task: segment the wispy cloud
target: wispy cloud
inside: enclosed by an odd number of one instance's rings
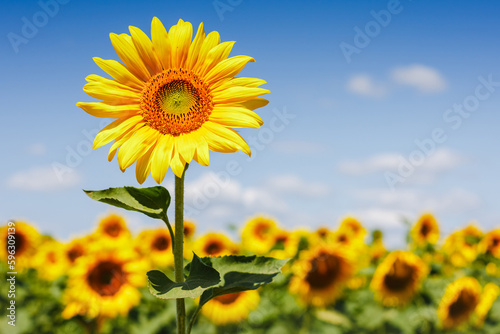
[[[447,83],[441,74],[437,70],[427,66],[419,64],[413,64],[411,65],[394,68],[391,73],[391,78],[398,84],[410,86],[422,93],[436,93],[444,91],[447,87]]]
[[[7,184],[8,188],[31,191],[39,191],[58,190],[73,187],[80,183],[81,177],[75,170],[65,173],[61,176],[57,175],[51,166],[40,166],[17,172],[7,179]]]
[[[347,84],[347,90],[355,94],[367,97],[375,97],[379,98],[384,96],[387,94],[387,90],[382,83],[375,83],[373,79],[369,75],[363,74],[359,74],[351,77]]]

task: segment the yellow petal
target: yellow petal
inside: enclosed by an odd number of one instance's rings
[[[250,149],[248,145],[242,137],[237,132],[232,129],[227,128],[224,126],[210,121],[206,121],[203,125],[208,132],[208,136],[212,139],[220,139],[213,136],[217,136],[221,138],[226,141],[228,146],[234,146],[245,153],[249,155],[251,154]]]
[[[221,80],[216,83],[213,85],[211,90],[212,92],[216,92],[221,91],[230,87],[240,86],[249,87],[255,88],[261,85],[266,83],[266,81],[261,79],[255,78],[236,77],[228,80]]]
[[[101,130],[96,136],[94,140],[93,147],[95,149],[104,145],[105,145],[113,140],[123,133],[126,132],[137,124],[143,122],[143,117],[139,115],[129,117],[124,117],[116,120]]]
[[[136,90],[131,90],[130,87],[121,84],[114,80],[101,77],[97,75],[90,75],[85,78],[88,82],[82,89],[89,95],[95,98],[102,100],[111,104],[129,104],[140,103],[140,93]]]
[[[172,58],[172,67],[177,68],[183,67],[188,54],[192,38],[193,31],[191,23],[185,22],[180,19],[177,25],[172,26],[168,34],[171,40],[172,44],[172,48],[171,52]]]
[[[111,161],[114,157],[118,148],[125,142],[133,136],[136,131],[140,128],[144,126],[144,123],[138,123],[133,127],[128,130],[128,131],[123,133],[117,137],[116,138],[114,142],[110,148],[108,154],[108,161]]]
[[[94,102],[88,103],[82,102],[78,102],[76,105],[92,116],[104,118],[115,118],[128,117],[140,113],[140,108],[139,104],[123,105],[111,105],[100,102]]]
[[[247,56],[236,56],[224,60],[220,62],[215,66],[205,75],[204,79],[207,84],[215,83],[217,81],[222,80],[226,78],[231,78],[238,74],[245,66],[249,62],[255,62],[254,58]]]
[[[153,46],[151,41],[147,35],[143,31],[136,27],[130,26],[129,29],[131,34],[132,40],[141,58],[144,62],[148,69],[150,74],[153,76],[157,73],[162,72],[162,67],[160,62],[157,56],[153,51]]]
[[[131,165],[148,150],[149,150],[151,146],[155,144],[156,141],[159,137],[159,133],[155,130],[147,126],[145,126],[136,131],[134,135],[123,144],[118,152],[118,162],[121,170],[123,171]]]
[[[132,87],[138,90],[143,90],[144,82],[139,79],[134,75],[121,63],[117,61],[113,60],[105,60],[98,57],[94,57],[93,59],[96,64],[103,70],[119,82],[130,87]]]
[[[159,184],[161,184],[164,178],[169,167],[172,156],[172,151],[174,147],[173,141],[173,137],[169,135],[162,135],[159,139],[153,152],[152,158],[152,162],[151,171],[153,179]]]
[[[143,81],[147,82],[150,78],[150,74],[143,61],[140,57],[134,45],[130,36],[126,34],[116,35],[118,34],[111,33],[110,38],[113,46],[117,54],[127,67],[129,71]]]
[[[182,158],[181,155],[174,151],[173,156],[171,161],[170,166],[175,175],[180,178],[182,176],[185,166],[185,162]]]
[[[220,36],[218,32],[216,31],[212,31],[214,32],[209,33],[203,41],[196,64],[194,67],[196,69],[200,68],[203,64],[206,58],[206,57],[211,49],[220,43]]]
[[[201,67],[198,71],[198,75],[202,77],[206,75],[212,68],[223,60],[227,59],[234,45],[234,40],[229,42],[224,42],[212,48],[207,55]]]
[[[203,166],[208,166],[209,164],[209,149],[207,141],[203,138],[203,140],[200,140],[196,149],[195,155],[194,155],[193,159]]]
[[[213,110],[210,116],[210,121],[211,121],[231,127],[238,127],[259,128],[263,123],[262,119],[258,115],[252,111],[243,107],[221,107],[218,105],[216,105]]]
[[[163,66],[163,69],[167,69],[171,67],[171,44],[170,39],[165,28],[161,22],[157,17],[153,17],[151,32],[153,48]]]
[[[187,58],[186,64],[186,68],[189,69],[193,69],[198,59],[199,53],[201,49],[203,42],[205,38],[205,35],[203,23],[200,23],[197,33],[193,41],[190,46]]]
[[[175,145],[176,149],[182,157],[185,162],[190,163],[193,158],[194,154],[196,150],[196,146],[197,142],[195,138],[197,136],[194,136],[189,133],[188,134],[184,134],[176,137],[174,138],[175,142]]]
[[[251,110],[256,110],[254,109],[260,108],[266,106],[269,102],[269,101],[263,98],[258,97],[258,98],[248,100],[240,103],[243,106]]]
[[[266,94],[270,92],[269,90],[261,88],[257,88],[247,87],[237,86],[239,87],[231,87],[219,92],[213,94],[213,102],[216,103],[226,104],[229,103],[241,103],[249,99],[257,98],[260,95]]]
[[[136,176],[137,180],[141,185],[146,180],[151,170],[151,155],[154,148],[154,146],[150,146],[152,147],[141,157],[137,160],[136,167]]]

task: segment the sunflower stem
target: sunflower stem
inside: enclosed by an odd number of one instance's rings
[[[183,258],[183,244],[184,232],[183,223],[184,219],[183,215],[184,201],[184,178],[188,165],[187,163],[181,177],[175,177],[175,223],[174,246],[174,271],[175,281],[181,284],[184,280],[183,265],[184,267]],[[183,298],[176,299],[177,313],[177,334],[185,334],[186,324],[185,302]]]
[[[164,221],[168,228],[171,239],[172,245],[172,251],[175,258],[175,249],[174,234],[175,236],[173,229],[172,231],[172,227],[166,214],[162,218],[163,222]]]

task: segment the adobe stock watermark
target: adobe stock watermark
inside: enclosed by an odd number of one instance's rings
[[[407,157],[400,156],[400,161],[397,169],[397,173],[389,171],[384,172],[385,180],[390,189],[394,190],[396,185],[404,183],[406,179],[413,175],[418,167],[422,166],[427,159],[435,152],[438,146],[444,143],[448,140],[448,133],[451,129],[455,131],[461,128],[464,120],[468,118],[481,107],[481,102],[489,99],[496,90],[496,87],[500,87],[500,81],[494,81],[492,73],[486,77],[480,75],[477,79],[479,83],[475,88],[473,93],[465,97],[461,103],[455,103],[449,108],[444,111],[442,116],[445,126],[432,129],[430,136],[421,140],[417,138],[414,142],[417,148],[411,152]]]
[[[231,12],[244,1],[242,0],[213,0],[212,4],[221,22],[224,21],[224,14],[227,12]]]
[[[102,119],[99,123],[99,128],[95,128],[90,130],[85,129],[81,131],[82,136],[83,134],[84,139],[80,140],[74,147],[68,145],[65,147],[66,151],[64,162],[53,162],[51,165],[53,170],[57,177],[59,182],[63,182],[66,174],[71,173],[83,162],[83,158],[87,156],[92,152],[92,148],[94,139],[98,132],[110,123],[110,120],[106,119]]]
[[[339,46],[347,63],[351,63],[353,54],[358,54],[370,44],[372,40],[379,36],[383,28],[386,28],[391,22],[394,16],[400,14],[403,10],[403,6],[399,0],[389,0],[387,4],[386,9],[382,9],[378,11],[372,10],[370,14],[373,20],[368,21],[363,27],[355,26],[353,29],[355,33],[351,44],[343,41],[339,44]]]
[[[22,24],[19,33],[13,32],[8,32],[7,37],[16,55],[19,51],[19,47],[23,44],[28,44],[30,40],[36,37],[39,32],[39,30],[47,25],[51,18],[54,18],[59,12],[60,6],[69,3],[70,0],[41,0],[37,3],[40,10],[35,12],[34,14],[28,17],[24,16],[21,19]]]
[[[225,168],[221,171],[217,172],[213,178],[204,184],[202,188],[194,196],[193,200],[189,203],[185,203],[185,217],[193,217],[200,214],[202,210],[206,209],[212,200],[219,196],[224,189],[229,186],[232,177],[234,177],[242,173],[244,168],[237,160],[233,159],[226,163]],[[251,157],[246,158],[246,162],[251,162],[258,156],[260,152],[264,151],[269,144],[273,142],[276,134],[280,133],[286,129],[286,128],[297,115],[289,113],[285,107],[281,110],[275,108],[272,110],[273,116],[267,124],[258,129],[258,135],[248,136],[247,141],[250,147],[252,153]]]

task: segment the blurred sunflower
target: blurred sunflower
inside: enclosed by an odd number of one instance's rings
[[[489,283],[484,286],[482,295],[478,304],[476,307],[475,312],[477,316],[477,320],[476,324],[479,328],[483,325],[486,318],[493,304],[497,298],[500,292],[500,288],[495,283]]]
[[[416,255],[410,252],[404,251],[393,251],[380,263],[375,272],[370,287],[375,293],[376,298],[380,300],[385,306],[404,306],[411,300],[420,287],[422,281],[427,274],[428,270],[424,262]]]
[[[64,275],[67,271],[69,267],[69,261],[66,256],[64,244],[52,239],[49,239],[41,244],[37,249],[36,253],[33,258],[33,267],[37,269],[38,276],[45,280],[52,281]]]
[[[424,246],[428,244],[436,244],[439,239],[439,226],[437,221],[433,215],[429,213],[424,213],[418,220],[411,229],[410,234],[413,242],[417,247]]]
[[[248,290],[246,291],[238,292],[219,296],[212,299],[203,306],[201,313],[213,323],[220,326],[226,325],[232,323],[239,323],[247,318],[251,310],[256,309],[260,301],[260,296],[256,290]]]
[[[32,257],[36,252],[37,248],[43,238],[34,227],[27,223],[20,221],[15,221],[15,227],[10,227],[7,225],[0,227],[0,259],[7,263],[9,255],[15,255],[15,267],[16,271],[22,271],[23,269],[32,267]],[[15,249],[15,253],[12,254],[12,249],[8,249],[8,246],[12,246],[13,245]],[[9,234],[14,237],[9,238]]]
[[[328,243],[332,236],[332,232],[328,227],[322,226],[324,227],[320,227],[315,231],[310,234],[309,239],[311,244],[315,244],[323,242]]]
[[[340,226],[338,230],[340,232],[348,231],[349,234],[355,239],[363,240],[367,232],[366,230],[358,220],[352,217],[346,217],[341,221]]]
[[[274,220],[262,216],[258,216],[249,220],[245,225],[243,229],[241,238],[242,240],[242,245],[245,250],[260,255],[266,254],[274,245],[275,238],[274,237],[275,233],[279,231],[277,224]]]
[[[450,329],[455,328],[467,321],[468,321],[471,315],[474,311],[479,302],[481,293],[481,287],[476,279],[471,277],[462,277],[448,285],[436,311],[444,329]]]
[[[489,232],[485,235],[484,236],[479,245],[479,248],[482,253],[492,254],[491,255],[497,258],[500,258],[500,229],[496,229]]]
[[[108,240],[118,241],[127,240],[131,239],[131,234],[123,217],[117,214],[110,214],[100,220],[97,229],[95,233],[97,237],[102,237]]]
[[[384,245],[383,240],[383,233],[379,230],[375,230],[372,234],[372,244],[371,242],[369,253],[370,251],[370,259],[372,263],[377,263],[387,252],[387,250]]]
[[[63,300],[66,306],[61,316],[68,318],[79,315],[89,318],[111,318],[121,315],[125,316],[133,306],[139,304],[141,295],[137,288],[145,285],[147,267],[144,262],[139,260],[136,253],[124,245],[107,245],[100,243],[101,247],[95,249],[78,260],[69,272],[69,277]]]
[[[320,245],[310,250],[301,252],[299,260],[293,264],[292,270],[295,274],[291,279],[289,288],[292,293],[298,295],[301,301],[308,305],[320,307],[326,306],[333,303],[337,298],[346,282],[353,276],[355,269],[355,264],[352,259],[354,255],[342,248]]]
[[[65,247],[65,253],[67,260],[71,265],[75,263],[76,259],[86,254],[89,246],[89,243],[92,242],[91,238],[88,236],[84,236],[86,237],[76,238],[70,241]]]
[[[196,226],[193,221],[187,220],[185,220],[183,224],[185,241],[186,240],[191,240],[196,230]]]
[[[201,257],[212,256],[220,256],[236,254],[238,253],[238,246],[222,233],[208,233],[195,240],[193,247],[194,251],[197,255]]]
[[[446,254],[453,266],[458,267],[465,267],[475,260],[478,254],[479,249],[478,245],[483,235],[481,231],[476,226],[471,224],[464,228],[451,234],[446,238],[442,248],[443,252]]]
[[[290,232],[283,230],[278,230],[274,236],[274,245],[271,250],[269,254],[270,257],[281,259],[293,258],[297,253],[299,245],[301,238],[301,234],[296,232]]]
[[[159,229],[143,230],[134,240],[136,250],[144,257],[148,259],[153,267],[158,267],[162,268],[174,265],[174,259],[172,249],[173,244],[168,230],[164,228],[157,228]]]
[[[97,134],[93,147],[98,148],[114,140],[107,159],[112,159],[119,147],[118,158],[119,167],[123,171],[137,161],[136,176],[139,183],[143,183],[150,173],[157,183],[161,183],[169,167],[180,178],[186,164],[194,160],[204,166],[209,165],[209,150],[226,153],[240,150],[250,155],[250,147],[233,128],[245,127],[258,129],[263,123],[261,119],[253,110],[266,105],[268,101],[259,97],[270,92],[258,87],[266,82],[260,79],[235,77],[247,63],[256,61],[250,56],[238,56],[227,58],[235,42],[220,43],[220,35],[215,31],[205,35],[203,23],[199,25],[196,35],[192,41],[193,29],[191,23],[180,20],[168,32],[157,17],[152,19],[151,32],[152,40],[142,31],[135,27],[129,27],[131,35],[110,33],[111,43],[124,65],[114,60],[105,60],[95,57],[96,64],[115,79],[109,79],[89,74],[83,91],[102,102],[76,104],[92,116],[117,119]]]

